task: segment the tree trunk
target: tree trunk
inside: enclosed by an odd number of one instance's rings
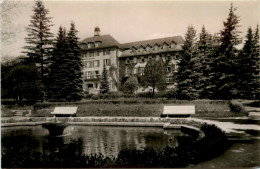
[[[153,86],[152,89],[152,98],[154,98],[154,92],[155,86]]]

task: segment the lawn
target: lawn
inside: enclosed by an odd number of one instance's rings
[[[155,117],[159,117],[163,111],[163,106],[168,105],[195,105],[196,109],[196,114],[192,117],[206,117],[204,118],[213,117],[236,117],[247,116],[247,112],[238,112],[240,113],[230,111],[229,101],[225,101],[221,100],[217,101],[213,100],[199,100],[191,101],[173,100],[151,99],[115,99],[111,100],[87,100],[79,102],[51,102],[39,103],[33,106],[25,106],[21,107],[8,105],[2,105],[2,117],[7,116],[12,116],[9,110],[24,109],[28,109],[32,110],[32,116],[36,116],[43,117],[51,116],[49,112],[52,112],[56,106],[78,106],[77,117],[88,116],[118,116],[147,117],[151,116]]]

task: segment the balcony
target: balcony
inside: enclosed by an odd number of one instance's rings
[[[86,81],[95,80],[100,80],[102,77],[102,75],[93,75],[89,76],[84,76],[84,80]]]

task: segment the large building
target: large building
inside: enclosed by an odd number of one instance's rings
[[[110,87],[110,91],[118,91],[120,86],[130,75],[141,76],[144,74],[144,69],[149,59],[153,58],[157,60],[161,58],[165,61],[167,70],[167,79],[166,77],[167,89],[172,88],[177,84],[174,84],[175,73],[177,72],[177,65],[179,61],[179,53],[182,49],[182,45],[184,40],[181,36],[177,36],[141,41],[133,42],[129,43],[121,44],[109,35],[100,35],[100,29],[96,26],[94,33],[94,37],[87,38],[82,41],[82,54],[84,66],[83,72],[84,74],[84,90],[90,93],[99,93],[100,84],[103,67],[104,64],[108,71],[108,76]],[[139,87],[138,92],[144,92],[151,89]]]

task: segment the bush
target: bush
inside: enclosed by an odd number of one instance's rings
[[[97,100],[99,99],[99,95],[94,95],[90,97],[92,98],[90,99]]]
[[[152,94],[151,92],[143,92],[141,93],[137,93],[136,96],[139,97],[145,98],[149,98],[153,95]]]
[[[167,91],[166,97],[168,98],[166,99],[176,99],[177,95],[177,93],[176,89],[169,89],[171,90]]]
[[[241,103],[236,100],[231,100],[229,104],[230,108],[232,112],[242,112],[243,111],[243,107],[242,103]]]
[[[86,99],[91,99],[93,95],[94,94],[85,94],[84,97]]]

